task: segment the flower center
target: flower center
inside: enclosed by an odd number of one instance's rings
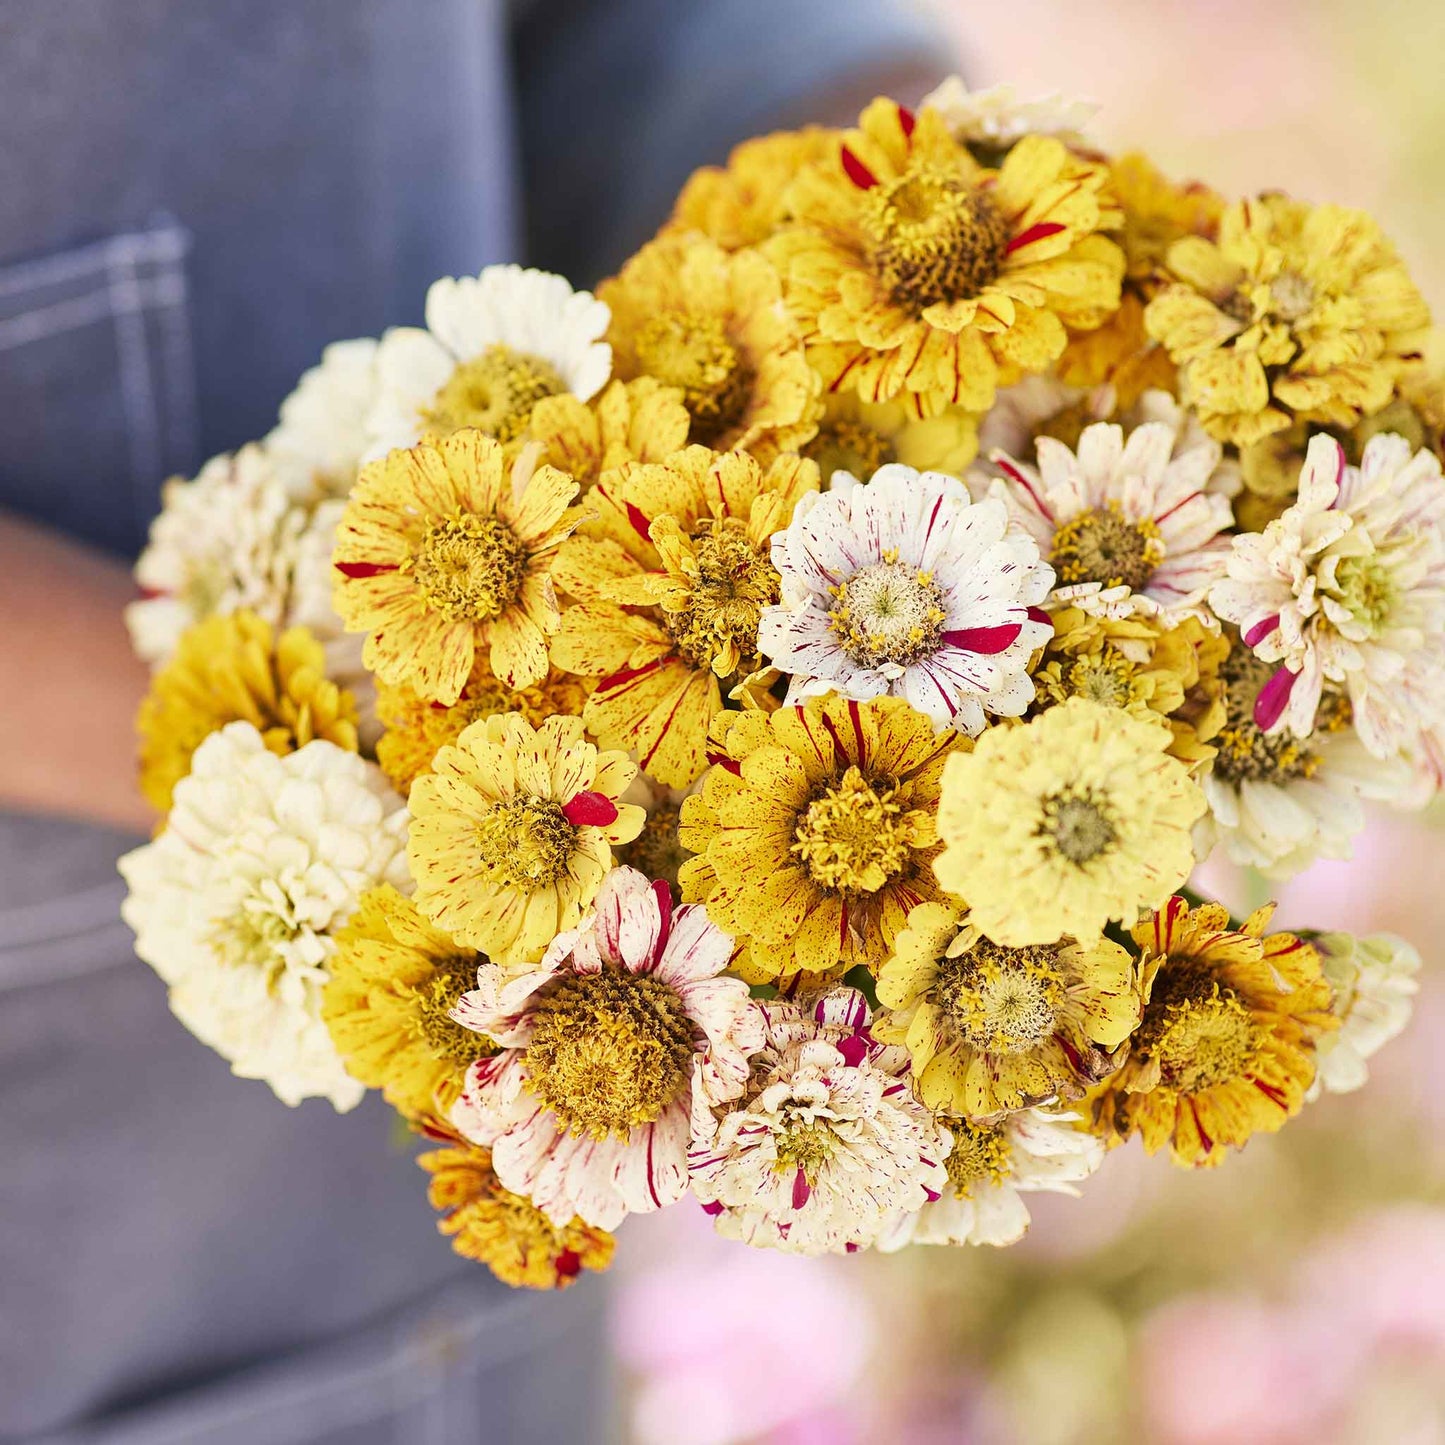
[[[1125,517],[1118,503],[1110,500],[1104,507],[1086,510],[1061,525],[1055,532],[1050,559],[1056,570],[1061,585],[1095,582],[1106,588],[1124,585],[1137,592],[1142,590],[1166,554],[1158,528],[1152,520],[1131,521]]]
[[[945,616],[942,593],[930,574],[896,560],[896,554],[888,554],[881,562],[864,567],[831,590],[834,600],[829,612],[829,627],[848,656],[860,666],[902,668],[939,648]]]
[[[1399,589],[1387,564],[1378,554],[1344,557],[1337,563],[1333,585],[1321,589],[1351,613],[1352,617],[1366,626],[1372,634],[1377,633],[1387,624],[1399,600]]]
[[[1105,801],[1091,790],[1065,790],[1044,799],[1043,816],[1038,833],[1051,840],[1058,853],[1080,867],[1109,851],[1117,844],[1118,834]]]
[[[527,1087],[552,1111],[568,1132],[603,1139],[609,1136],[626,1138],[632,1129],[654,1122],[688,1087],[694,1050],[691,1024],[676,991],[655,977],[606,966],[598,973],[567,975],[536,1007],[531,1041],[526,1051]]]
[[[865,193],[862,223],[869,240],[869,262],[895,302],[918,313],[932,305],[976,296],[998,277],[1004,263],[1010,227],[987,193],[971,189],[961,177],[941,167],[917,166],[893,182],[877,185]]]
[[[228,966],[258,968],[264,971],[272,985],[287,966],[287,952],[298,939],[312,932],[308,922],[301,919],[295,902],[282,879],[266,877],[257,880],[254,889],[243,897],[232,912],[212,920],[206,939],[215,956]]]
[[[1288,322],[1295,322],[1302,319],[1312,309],[1315,299],[1315,290],[1311,282],[1296,272],[1283,270],[1269,286],[1270,306],[1275,315]]]
[[[478,967],[482,960],[476,953],[451,957],[437,962],[431,978],[410,989],[415,1029],[432,1057],[465,1066],[490,1051],[486,1041],[475,1032],[456,1022],[451,1016],[451,1011],[465,993],[476,988]]]
[[[948,1126],[954,1137],[953,1147],[945,1163],[949,1181],[957,1197],[968,1198],[977,1184],[997,1184],[1008,1176],[1011,1163],[1011,1147],[1004,1125],[982,1125],[959,1119],[949,1119]]]
[[[821,426],[816,436],[803,450],[805,455],[818,464],[825,488],[835,471],[841,470],[861,478],[869,477],[880,467],[897,460],[893,445],[882,434],[861,423],[845,420],[838,420]]]
[[[825,1125],[814,1122],[805,1122],[782,1128],[774,1136],[776,1159],[773,1170],[780,1175],[795,1175],[800,1172],[810,1188],[815,1187],[824,1167],[832,1157],[837,1142],[831,1129]]]
[[[1320,764],[1319,755],[1286,732],[1267,734],[1261,731],[1254,720],[1254,701],[1274,670],[1236,640],[1220,669],[1226,710],[1225,723],[1211,741],[1218,751],[1213,764],[1214,774],[1227,783],[1236,784],[1247,781],[1264,781],[1280,784],[1313,776]]]
[[[1112,648],[1106,647],[1097,653],[1076,659],[1067,672],[1067,695],[1082,697],[1105,706],[1126,708],[1140,697],[1140,691],[1131,662]]]
[[[475,844],[482,861],[496,868],[502,885],[530,892],[546,887],[564,876],[576,847],[576,831],[557,802],[529,795],[520,795],[493,805],[476,823]]]
[[[481,623],[496,619],[516,600],[526,575],[529,553],[511,528],[496,518],[460,513],[430,522],[413,556],[404,562],[400,570],[411,575],[428,606],[451,620]]]
[[[186,562],[182,584],[178,591],[178,596],[190,614],[197,618],[209,617],[217,611],[222,597],[231,581],[231,571],[224,563],[212,558],[201,557]]]
[[[1044,946],[1009,948],[981,938],[965,955],[941,960],[935,990],[938,1006],[949,1027],[968,1045],[985,1053],[1012,1055],[1029,1051],[1052,1032],[1058,1011],[1064,1001],[1065,983],[1054,949]]]
[[[534,405],[543,398],[565,392],[568,387],[558,371],[547,360],[518,352],[503,343],[494,343],[477,357],[461,362],[421,415],[429,437],[443,437],[463,428],[477,428],[505,443],[513,440],[526,430]]]
[[[828,890],[863,893],[874,893],[905,868],[911,852],[911,818],[895,787],[868,782],[856,766],[849,766],[841,779],[812,802],[798,820],[790,851],[800,859],[815,883]]]
[[[1234,991],[1222,985],[1206,967],[1166,962],[1155,981],[1151,997],[1135,1041],[1141,1055],[1159,1059],[1161,1083],[1184,1094],[1198,1093],[1242,1076],[1254,1052],[1254,1025],[1249,1009]]]
[[[1033,439],[1044,436],[1056,439],[1072,450],[1076,449],[1085,428],[1099,420],[1090,397],[1086,395],[1077,401],[1061,408],[1040,422],[1033,431]]]
[[[758,629],[762,608],[778,601],[780,578],[766,551],[749,540],[744,523],[732,518],[720,520],[704,519],[693,530],[692,557],[684,559],[685,598],[678,610],[666,609],[665,622],[681,653],[699,668],[711,668],[721,658],[727,674],[740,669],[751,671],[757,664]]]
[[[750,372],[719,319],[675,310],[656,315],[642,327],[634,346],[641,369],[666,384],[680,388],[694,425],[689,440],[706,444],[736,424],[744,415],[752,381]]]
[[[676,888],[681,864],[693,855],[678,840],[680,806],[672,803],[662,803],[652,809],[640,834],[635,840],[618,850],[623,861],[653,880],[663,880]]]

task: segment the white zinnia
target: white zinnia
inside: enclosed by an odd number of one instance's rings
[[[1348,689],[1354,724],[1367,749],[1381,758],[1418,750],[1423,730],[1438,725],[1437,707],[1445,679],[1442,656],[1434,645],[1445,626],[1445,482],[1438,459],[1394,434],[1375,435],[1366,445],[1359,468],[1349,467],[1339,442],[1322,433],[1310,440],[1295,503],[1262,531],[1234,538],[1225,578],[1210,589],[1210,605],[1219,616],[1237,624],[1256,656],[1280,667],[1261,695],[1256,717],[1264,730],[1287,728],[1299,737],[1311,734],[1324,685],[1331,681]]]
[[[512,356],[544,363],[571,393],[585,402],[604,386],[611,373],[611,347],[603,340],[610,321],[609,308],[587,291],[575,291],[561,276],[513,265],[494,265],[474,277],[439,279],[427,291],[425,328],[392,328],[382,339],[377,355],[377,397],[367,424],[367,458],[374,458],[393,448],[413,445],[427,428],[427,415],[448,383],[499,347]]]
[[[1221,534],[1232,524],[1232,508],[1218,477],[1223,464],[1221,445],[1207,436],[1190,437],[1191,444],[1180,449],[1180,428],[1166,421],[1146,421],[1127,434],[1121,425],[1098,422],[1083,429],[1076,450],[1049,436],[1039,436],[1035,444],[1036,467],[998,451],[991,460],[1003,475],[992,483],[989,494],[1007,504],[1011,518],[1031,536],[1059,574],[1056,599],[1092,611],[1181,613],[1200,605],[1211,583],[1223,574],[1229,543]]]
[[[168,984],[171,1009],[196,1036],[230,1061],[237,1076],[264,1079],[288,1105],[319,1095],[344,1112],[359,1103],[365,1088],[347,1074],[319,1011],[336,931],[349,920],[363,891],[383,882],[409,892],[405,855],[407,812],[376,765],[323,740],[280,758],[273,755],[251,723],[234,722],[207,738],[195,752],[190,774],[178,784],[166,828],[156,839],[119,860],[129,891],[121,913],[136,935],[136,951]]]
[[[936,723],[978,735],[988,715],[1021,716],[1034,696],[1029,659],[1051,634],[1051,622],[1039,609],[1054,579],[1030,538],[1009,526],[1007,512],[997,501],[973,504],[959,479],[893,464],[880,468],[865,486],[847,472],[835,472],[830,491],[808,495],[798,504],[788,529],[774,536],[770,556],[781,577],[781,604],[764,609],[759,628],[759,650],[791,678],[788,702],[832,691],[857,700],[899,695]]]
[[[860,993],[840,987],[806,1010],[787,1002],[754,1003],[765,1027],[765,1043],[755,1056],[745,1092],[735,1100],[715,1097],[705,1087],[697,1090],[689,1164],[693,1190],[723,1235],[757,1246],[804,1254],[847,1252],[873,1244],[900,1216],[921,1209],[946,1187],[951,1134],[912,1094],[906,1048],[880,1045],[867,1034],[868,1008]]]
[[[1075,1127],[1079,1115],[1034,1107],[1023,1109],[994,1124],[951,1122],[954,1140],[949,1162],[949,1178],[940,1197],[916,1212],[899,1216],[878,1244],[887,1253],[909,1244],[1009,1246],[1022,1238],[1031,1221],[1022,1193],[1048,1191],[1077,1196],[1076,1182],[1093,1174],[1104,1160],[1103,1141]]]
[[[192,482],[174,478],[164,486],[162,510],[151,524],[149,540],[134,569],[143,599],[128,605],[125,614],[133,645],[142,658],[156,665],[170,656],[185,629],[210,616],[248,608],[275,627],[283,621],[297,541],[307,522],[307,512],[291,502],[268,456],[259,446],[249,445],[236,452],[211,459]]]
[[[1105,384],[1089,389],[1068,385],[1050,373],[1037,373],[998,391],[994,404],[978,425],[978,457],[969,467],[965,477],[975,500],[982,500],[1002,472],[987,459],[997,451],[1013,457],[1030,452],[1039,433],[1068,414],[1078,416],[1089,422],[1107,421],[1117,405],[1114,387]]]
[[[1100,108],[1096,102],[1072,99],[1056,94],[1029,101],[1020,100],[1015,86],[1003,83],[980,91],[969,91],[961,76],[949,76],[920,103],[939,112],[957,141],[993,146],[1007,146],[1029,134],[1071,137],[1083,130]]]
[[[1334,991],[1333,1010],[1342,1023],[1338,1030],[1322,1035],[1317,1046],[1317,1072],[1310,1098],[1322,1092],[1345,1093],[1361,1088],[1368,1080],[1367,1060],[1403,1030],[1411,1016],[1421,959],[1417,950],[1403,939],[1385,932],[1357,938],[1347,933],[1326,933],[1313,940],[1320,955],[1323,973]]]
[[[309,503],[328,497],[344,497],[353,485],[365,445],[365,425],[376,401],[378,343],[369,337],[332,343],[323,350],[321,362],[304,373],[293,392],[281,403],[278,425],[261,442],[289,494],[295,500]]]

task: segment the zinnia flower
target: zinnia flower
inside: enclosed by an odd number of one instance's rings
[[[663,385],[649,376],[626,382],[614,380],[587,404],[568,393],[546,398],[533,409],[530,434],[543,448],[541,459],[574,477],[584,487],[584,497],[606,472],[630,462],[660,462],[685,447],[692,422],[679,387]]]
[[[877,1243],[887,1253],[911,1244],[1007,1246],[1021,1240],[1031,1221],[1023,1193],[1043,1191],[1077,1195],[1076,1182],[1096,1172],[1106,1154],[1102,1142],[1076,1126],[1079,1115],[1030,1107],[991,1123],[947,1119],[954,1140],[945,1164],[949,1176],[938,1198],[915,1212],[903,1214]]]
[[[566,392],[586,402],[609,380],[612,353],[603,338],[609,322],[608,308],[586,291],[577,292],[560,276],[512,265],[485,267],[477,277],[443,278],[433,283],[426,297],[426,328],[395,327],[383,336],[376,357],[377,393],[367,426],[370,458],[425,439],[438,440],[460,429],[479,429],[514,452],[525,439],[532,409],[539,400]]]
[[[1176,452],[1177,432],[1163,422],[1144,422],[1127,433],[1117,424],[1097,423],[1083,429],[1076,450],[1044,434],[1036,440],[1037,467],[996,452],[991,459],[1004,475],[994,481],[988,494],[1001,500],[1058,574],[1059,598],[1096,611],[1116,600],[1124,611],[1163,609],[1174,614],[1201,603],[1211,583],[1223,574],[1229,543],[1221,534],[1232,524],[1231,505],[1214,480],[1222,462],[1221,447],[1206,437],[1184,452]]]
[[[162,815],[169,810],[175,786],[190,770],[193,753],[206,738],[230,721],[245,721],[256,727],[270,751],[282,756],[319,737],[353,753],[358,750],[357,711],[353,698],[326,678],[324,649],[304,627],[290,628],[277,639],[269,625],[249,610],[205,619],[186,631],[170,660],[157,671],[135,722],[140,738],[140,789]]]
[[[763,665],[757,651],[760,614],[778,595],[778,574],[768,551],[770,539],[789,519],[798,500],[818,486],[816,466],[793,456],[780,457],[766,467],[745,452],[718,454],[695,445],[657,465],[633,465],[607,475],[592,495],[601,516],[590,535],[571,539],[559,559],[555,580],[579,602],[565,611],[551,658],[560,669],[596,681],[582,713],[589,730],[603,745],[635,752],[644,771],[663,784],[686,787],[704,770],[707,728],[738,686],[747,686]]]
[[[1361,1088],[1368,1080],[1368,1060],[1385,1044],[1401,1033],[1411,1018],[1421,964],[1420,954],[1411,944],[1392,934],[1380,933],[1359,937],[1340,932],[1320,934],[1311,940],[1320,956],[1323,975],[1333,991],[1332,1010],[1340,1022],[1339,1030],[1325,1034],[1317,1041],[1318,1071],[1310,1098],[1321,1092],[1344,1093]]]
[[[951,756],[943,773],[937,827],[945,847],[933,866],[941,885],[970,904],[972,922],[997,943],[1015,947],[1097,935],[1109,919],[1131,920],[1140,908],[1158,905],[1187,878],[1194,861],[1189,830],[1204,808],[1204,799],[1182,763],[1167,754],[1172,735],[1167,727],[1076,697],[1044,712],[1024,726],[986,730],[972,752]]]
[[[612,1236],[577,1219],[559,1228],[528,1200],[502,1187],[492,1167],[490,1152],[474,1146],[442,1148],[419,1156],[417,1162],[430,1176],[428,1200],[444,1217],[438,1221],[438,1231],[452,1238],[452,1247],[458,1255],[484,1263],[502,1282],[514,1287],[563,1290],[576,1282],[583,1270],[602,1271],[610,1265],[616,1244]]]
[[[1165,262],[1175,280],[1149,302],[1145,320],[1150,335],[1162,343],[1179,367],[1184,399],[1214,436],[1245,447],[1299,419],[1347,427],[1389,403],[1398,378],[1418,352],[1430,312],[1393,248],[1367,214],[1335,205],[1310,206],[1276,194],[1227,206],[1220,222],[1217,242],[1191,235],[1171,244]]]
[[[194,480],[170,479],[163,489],[161,511],[152,522],[148,542],[135,566],[135,577],[143,597],[126,608],[125,618],[136,653],[154,664],[169,656],[188,627],[207,617],[248,609],[273,626],[282,624],[298,540],[308,521],[304,510],[291,502],[270,458],[258,445],[209,460]]]
[[[304,372],[296,387],[281,404],[279,422],[261,444],[292,499],[305,503],[346,496],[354,483],[366,443],[365,425],[376,400],[378,383],[376,363],[378,344],[374,339],[362,338],[332,343],[324,348],[320,363]]]
[[[697,854],[679,870],[684,898],[706,902],[716,922],[735,936],[749,976],[770,980],[802,972],[834,978],[858,963],[874,966],[889,953],[911,907],[942,895],[932,867],[939,849],[936,814],[945,759],[968,743],[954,732],[936,736],[931,722],[900,699],[886,698],[864,703],[831,696],[773,712],[727,712],[717,718],[709,748],[716,761],[700,793],[683,802],[680,842]]]
[[[474,1065],[451,1119],[467,1138],[492,1149],[493,1165],[503,1186],[532,1200],[557,1225],[577,1217],[597,1227],[612,1228],[629,1212],[650,1212],[677,1201],[686,1192],[689,1115],[698,1089],[719,1100],[737,1097],[748,1075],[747,1059],[761,1040],[745,983],[721,976],[729,961],[732,943],[700,907],[673,908],[670,890],[627,867],[611,873],[582,927],[557,934],[538,969],[517,976],[489,963],[454,1011],[458,1021],[492,1039],[501,1052]]]
[[[828,691],[861,700],[886,695],[900,696],[935,723],[975,735],[984,728],[986,714],[1019,716],[1034,695],[1028,672],[1029,658],[1051,633],[1050,623],[1039,608],[1054,580],[1027,536],[1009,529],[1007,511],[1001,503],[971,504],[966,486],[955,478],[894,465],[880,469],[866,485],[846,473],[836,474],[829,492],[802,499],[789,526],[772,541],[772,559],[781,577],[781,603],[762,612],[759,649],[791,677],[788,701]]]
[[[1273,906],[1263,907],[1236,929],[1222,905],[1208,903],[1192,908],[1176,896],[1132,929],[1134,939],[1144,951],[1145,1010],[1123,1066],[1098,1088],[1091,1101],[1091,1127],[1113,1145],[1137,1131],[1150,1154],[1167,1145],[1178,1164],[1215,1165],[1259,1131],[1276,1131],[1301,1108],[1315,1071],[1315,1040],[1339,1024],[1330,1012],[1330,987],[1321,974],[1319,955],[1311,945],[1288,933],[1266,934]]]
[[[1245,642],[1263,661],[1281,665],[1257,697],[1255,719],[1265,732],[1286,727],[1299,738],[1312,734],[1326,682],[1342,685],[1348,693],[1353,723],[1367,749],[1384,758],[1411,747],[1438,715],[1431,704],[1445,685],[1445,669],[1437,665],[1430,647],[1445,627],[1445,484],[1439,460],[1429,451],[1410,452],[1409,444],[1396,435],[1378,435],[1366,445],[1359,469],[1347,466],[1342,446],[1322,433],[1311,440],[1296,502],[1263,532],[1234,538],[1226,577],[1210,590],[1210,605],[1218,615],[1240,626]],[[1429,676],[1417,678],[1417,689],[1403,685],[1411,661],[1426,661]]]
[[[767,458],[796,448],[814,434],[820,409],[820,381],[807,363],[799,337],[781,305],[779,276],[762,256],[752,251],[729,253],[704,236],[665,234],[642,248],[598,293],[612,310],[611,340],[618,375],[627,378],[646,375],[680,391],[692,421],[690,440],[718,449],[747,448]]]
[[[540,681],[547,671],[546,637],[556,630],[560,616],[549,575],[558,547],[576,526],[581,514],[568,506],[578,489],[575,480],[525,454],[508,469],[501,445],[476,431],[466,431],[374,461],[363,469],[339,526],[334,557],[334,605],[350,631],[368,633],[364,661],[385,683],[409,683],[432,700],[448,705],[457,702],[479,649],[487,648],[492,673],[519,689]]]
[[[903,400],[869,403],[853,392],[834,393],[826,399],[824,414],[815,436],[801,448],[802,454],[817,463],[825,486],[840,471],[855,476],[871,476],[882,467],[895,462],[917,470],[962,475],[978,453],[979,417],[959,407],[951,407],[932,417],[919,418]]]
[[[363,894],[351,919],[336,935],[321,1011],[348,1072],[368,1086],[381,1089],[388,1102],[413,1121],[445,1117],[461,1091],[467,1067],[489,1049],[485,1041],[453,1020],[451,1011],[464,993],[476,986],[478,966],[487,960],[471,949],[461,947],[422,916],[412,901],[387,884]]]
[[[636,838],[645,819],[643,808],[618,801],[637,771],[621,752],[601,752],[584,738],[581,720],[564,716],[550,717],[534,730],[520,713],[507,713],[472,723],[452,746],[440,748],[430,772],[414,780],[410,800],[412,818],[408,850],[419,910],[459,943],[480,949],[503,965],[534,961],[560,931],[575,928],[612,865],[612,846]]]
[[[720,1095],[703,1084],[696,1092],[689,1164],[693,1190],[723,1235],[754,1245],[810,1255],[847,1252],[872,1244],[897,1215],[921,1208],[945,1187],[950,1132],[914,1099],[908,1086],[906,1051],[874,1042],[867,1033],[868,1009],[861,993],[840,988],[805,1009],[786,1002],[758,1003],[752,1009],[766,1032],[740,1095]]]
[[[872,1026],[875,1038],[907,1047],[920,1100],[938,1111],[986,1121],[1037,1104],[1076,1099],[1114,1067],[1114,1052],[1139,1022],[1142,1004],[1134,960],[1122,946],[1103,938],[1013,948],[992,943],[954,906],[930,902],[916,906],[876,979],[882,1009]]]
[[[1124,255],[1097,231],[1112,219],[1105,198],[1106,169],[1073,154],[1057,139],[1029,135],[1012,148],[997,171],[984,170],[950,134],[943,116],[927,107],[917,115],[882,98],[872,103],[832,156],[804,168],[784,198],[794,218],[764,249],[784,277],[784,298],[802,330],[810,358],[830,390],[852,389],[869,402],[904,397],[922,417],[956,404],[979,413],[991,406],[996,388],[1047,368],[1064,350],[1069,330],[1097,327],[1118,305]]]
[[[177,784],[168,826],[154,841],[126,855],[119,864],[130,890],[121,912],[136,934],[136,952],[167,982],[171,1009],[188,1029],[227,1059],[239,1077],[264,1079],[285,1103],[319,1095],[343,1112],[360,1102],[365,1087],[347,1073],[321,1018],[321,1004],[339,929],[345,927],[365,891],[383,882],[408,888],[405,854],[406,812],[377,767],[323,739],[278,758],[252,724],[237,721],[214,733],[195,751],[190,774]]]

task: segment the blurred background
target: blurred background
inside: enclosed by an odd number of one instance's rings
[[[815,1263],[772,1256],[718,1241],[701,1213],[682,1208],[626,1225],[617,1270],[617,1341],[626,1383],[624,1436],[635,1445],[1057,1445],[1126,1439],[1151,1445],[1445,1445],[1445,1096],[1437,1061],[1445,1049],[1445,814],[1376,820],[1348,864],[1321,864],[1277,894],[1280,925],[1403,933],[1426,959],[1414,1023],[1372,1062],[1370,1086],[1353,1096],[1328,1098],[1215,1171],[1186,1173],[1129,1145],[1111,1157],[1078,1199],[1032,1195],[1033,1230],[1013,1249],[923,1249]],[[1439,316],[1445,309],[1445,11],[1439,0],[1207,0],[1014,0],[992,7],[955,0],[941,7],[957,37],[970,87],[1011,80],[1025,98],[1057,91],[1102,103],[1093,132],[1108,149],[1144,148],[1166,173],[1203,179],[1227,195],[1275,187],[1370,209],[1397,243]],[[1238,908],[1271,896],[1260,880],[1217,869],[1203,882]]]

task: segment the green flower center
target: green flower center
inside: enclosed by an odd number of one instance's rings
[[[422,414],[427,436],[443,437],[463,428],[477,428],[506,444],[526,431],[534,405],[543,398],[565,392],[568,387],[558,371],[542,358],[520,353],[498,342],[473,359],[461,362]]]
[[[1118,832],[1112,820],[1112,811],[1103,799],[1090,790],[1067,790],[1045,798],[1039,833],[1051,840],[1057,852],[1072,863],[1081,866],[1111,851],[1118,842]]]
[[[959,175],[939,167],[925,165],[912,168],[899,179],[872,187],[863,196],[862,226],[868,239],[870,265],[897,304],[920,313],[929,306],[977,296],[998,277],[1004,266],[1010,234],[1009,224],[986,193],[972,189]]]
[[[660,979],[606,966],[599,973],[568,975],[537,1004],[531,1041],[526,1050],[527,1087],[552,1111],[568,1132],[603,1139],[609,1136],[626,1138],[632,1129],[654,1122],[687,1089],[694,1052],[692,1027],[677,993]]]
[[[1355,619],[1366,626],[1372,634],[1377,633],[1388,623],[1399,601],[1399,588],[1387,563],[1377,553],[1364,556],[1344,558],[1337,564],[1333,586],[1321,589],[1350,612]]]
[[[930,574],[896,560],[896,554],[891,554],[878,563],[864,567],[831,590],[834,599],[829,611],[829,627],[848,656],[859,665],[872,668],[884,665],[904,667],[938,649],[946,616],[941,592]]]

